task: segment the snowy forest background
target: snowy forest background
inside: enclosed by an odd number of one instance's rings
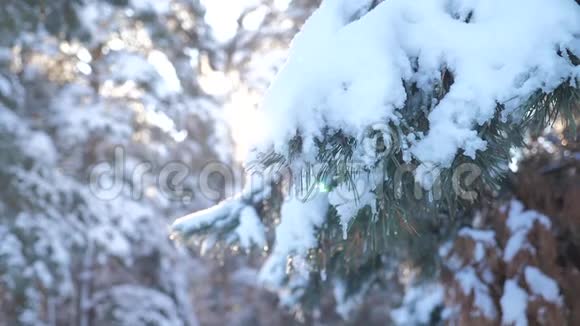
[[[262,93],[290,39],[315,3],[297,2],[289,12],[285,1],[251,1],[247,2],[209,1],[208,12],[199,1],[121,1],[34,1],[6,0],[0,5],[0,183],[0,258],[0,325],[146,325],[247,324],[256,314],[276,320],[275,304],[251,290],[251,267],[230,257],[202,261],[169,240],[169,224],[177,217],[219,201],[225,195],[223,181],[209,176],[205,181],[212,191],[206,196],[199,189],[197,177],[204,166],[216,162],[234,171],[240,171],[235,143],[237,127],[252,120],[244,116],[253,109],[256,94]]]
[[[565,60],[573,72],[562,99],[548,98],[550,110],[522,138],[522,146],[503,148],[505,176],[495,189],[484,194],[451,223],[440,223],[441,215],[416,223],[401,219],[387,242],[390,251],[379,253],[369,266],[366,247],[357,245],[357,226],[347,230],[348,221],[329,234],[346,241],[328,252],[347,248],[367,261],[353,270],[341,265],[335,271],[315,270],[316,278],[286,278],[284,286],[264,288],[258,274],[270,254],[281,197],[266,205],[251,197],[260,212],[275,211],[262,240],[256,242],[256,234],[237,233],[235,240],[221,243],[206,234],[190,242],[183,234],[171,232],[170,225],[180,216],[211,207],[243,190],[245,178],[242,166],[260,120],[255,111],[286,57],[291,40],[321,1],[312,0],[2,0],[0,8],[0,325],[310,325],[365,324],[434,325],[442,324],[473,325],[574,325],[580,323],[580,175],[580,132],[573,126],[580,118],[580,93],[573,80],[579,76],[580,30],[576,24]],[[572,0],[561,0],[574,6],[570,17],[580,17],[580,6]],[[439,76],[444,90],[454,79],[444,72]],[[274,103],[286,88],[273,89],[269,103]],[[298,257],[287,273],[297,272]],[[469,20],[472,15],[463,13],[457,19]],[[303,122],[307,129],[311,121],[306,117]],[[558,115],[563,102],[568,108]]]

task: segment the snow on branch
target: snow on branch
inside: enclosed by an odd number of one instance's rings
[[[274,151],[283,154],[290,152],[289,141],[298,134],[302,139],[302,155],[306,160],[316,157],[316,140],[324,136],[325,130],[340,130],[348,135],[357,136],[360,131],[378,121],[402,124],[401,115],[406,110],[426,109],[429,128],[416,134],[409,142],[409,154],[422,165],[417,174],[424,174],[436,167],[449,168],[459,152],[471,158],[487,149],[488,145],[475,128],[490,122],[499,108],[503,117],[514,116],[538,90],[549,93],[562,84],[576,85],[580,69],[574,62],[579,55],[580,9],[573,0],[508,0],[477,1],[455,0],[384,1],[366,13],[372,1],[324,1],[293,41],[287,61],[272,84],[263,104],[265,127],[263,141],[257,146],[260,152]],[[404,86],[413,84],[423,96],[431,97],[435,100],[427,108],[408,108],[413,96]],[[420,131],[419,125],[413,125],[411,130]]]
[[[215,241],[222,240],[230,244],[237,241],[245,248],[249,249],[253,244],[263,247],[266,245],[266,240],[264,226],[256,210],[261,204],[263,200],[269,196],[271,189],[268,181],[248,186],[237,196],[227,199],[220,203],[210,208],[187,215],[176,220],[172,226],[172,238],[187,239],[192,236],[199,238],[205,236],[203,243],[203,251],[212,246]]]

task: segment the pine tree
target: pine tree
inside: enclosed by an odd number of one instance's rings
[[[207,249],[227,247],[266,250],[268,257],[261,268],[260,279],[279,294],[282,303],[293,309],[317,306],[327,289],[334,293],[338,312],[347,317],[369,290],[388,282],[385,271],[391,266],[408,266],[429,277],[438,273],[437,247],[471,219],[473,208],[501,192],[513,148],[521,147],[528,132],[541,130],[559,119],[575,136],[575,117],[580,107],[579,70],[580,60],[580,6],[573,0],[547,1],[360,1],[323,1],[293,40],[289,55],[263,101],[263,134],[248,160],[249,178],[244,192],[212,208],[183,217],[173,224],[174,235]]]

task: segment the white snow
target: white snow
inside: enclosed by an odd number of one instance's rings
[[[516,254],[523,249],[532,251],[535,249],[527,242],[527,237],[529,232],[533,227],[536,222],[542,224],[545,228],[550,228],[551,224],[549,218],[535,211],[531,210],[525,211],[522,203],[516,200],[512,200],[509,205],[508,219],[507,219],[506,223],[511,233],[511,235],[505,247],[503,259],[507,262],[511,261]]]
[[[326,193],[320,193],[305,201],[295,198],[291,198],[284,202],[281,211],[281,219],[280,223],[276,228],[276,239],[273,251],[264,264],[260,272],[260,281],[267,285],[276,285],[281,281],[285,272],[287,258],[291,256],[295,259],[299,259],[307,253],[308,249],[316,247],[317,243],[316,230],[325,221],[328,208],[328,199]]]
[[[210,224],[215,223],[216,228],[230,222],[233,217],[231,213],[232,211],[241,209],[243,207],[236,197],[231,199],[224,201],[207,209],[196,212],[185,216],[178,219],[173,223],[172,228],[175,232],[186,234],[204,227]]]
[[[233,226],[233,234],[225,239],[228,244],[238,241],[242,248],[249,249],[253,245],[263,248],[267,245],[266,239],[265,228],[253,205],[263,200],[270,192],[269,181],[262,176],[255,174],[250,177],[248,182],[240,194],[225,200],[207,209],[198,211],[175,220],[171,227],[174,235],[187,235],[197,232],[203,232],[204,229],[210,227],[217,229]],[[203,241],[201,251],[203,253],[210,249],[219,239],[210,233]]]
[[[278,250],[289,253],[294,251],[299,253],[316,246],[316,236],[314,230],[315,227],[319,227],[325,220],[328,207],[327,195],[320,193],[304,202],[299,199],[294,198],[290,199],[283,204],[281,211],[281,222],[276,229],[276,246]]]
[[[536,267],[532,266],[527,266],[525,269],[525,276],[526,282],[532,293],[541,296],[546,301],[558,304],[562,304],[562,299],[559,294],[559,288],[556,282]]]
[[[459,236],[469,237],[475,241],[484,243],[490,246],[494,246],[496,242],[495,239],[495,232],[492,230],[481,230],[465,227],[459,230]]]
[[[110,71],[114,81],[120,84],[129,82],[144,83],[151,85],[156,95],[163,97],[177,93],[181,91],[181,85],[175,69],[172,64],[164,53],[158,50],[152,50],[146,58],[141,54],[122,51],[111,54],[109,58],[111,66]]]
[[[465,227],[460,229],[458,234],[461,236],[471,238],[475,243],[474,252],[474,256],[475,260],[479,262],[484,258],[485,254],[485,247],[495,247],[496,242],[495,239],[495,232],[491,230],[481,230]]]
[[[371,184],[371,179],[363,175],[359,175],[352,185],[347,183],[341,184],[328,193],[328,197],[329,203],[335,207],[343,230],[343,238],[346,239],[348,234],[348,229],[352,221],[356,216],[359,210],[366,206],[370,207],[372,213],[376,212],[376,195],[370,191],[374,189],[375,184]]]
[[[253,243],[259,246],[263,247],[266,245],[266,241],[264,227],[259,218],[255,210],[252,206],[245,206],[240,213],[240,218],[239,216],[240,223],[235,231],[239,238],[240,243],[242,247],[246,248],[250,248]]]
[[[518,286],[517,281],[510,279],[504,283],[504,293],[500,300],[500,303],[502,311],[502,324],[506,325],[523,326],[527,326],[528,324],[526,314],[528,296],[526,292]]]
[[[390,315],[396,325],[425,325],[429,324],[432,312],[438,306],[443,304],[445,291],[443,286],[437,283],[406,288],[402,306],[392,311]]]
[[[0,76],[0,94],[4,96],[6,96],[10,95],[12,88],[10,81],[5,77],[1,75]]]
[[[481,261],[484,257],[485,255],[485,251],[484,247],[481,243],[477,242],[475,247],[474,250],[474,257],[477,262]]]
[[[543,215],[536,211],[530,210],[524,212],[524,207],[522,203],[516,200],[512,200],[510,204],[509,216],[506,222],[511,232],[513,233],[518,231],[524,229],[528,230],[532,228],[535,222],[543,224],[546,228],[550,228],[551,224],[550,220],[547,216]]]
[[[527,230],[521,230],[511,235],[504,249],[504,253],[503,257],[504,261],[508,262],[512,260],[518,252],[525,249],[529,251],[534,252],[535,249],[528,243],[527,238]]]
[[[162,77],[163,81],[161,85],[165,88],[162,93],[179,93],[182,89],[181,84],[174,66],[168,58],[166,54],[158,50],[153,50],[148,54],[147,61],[154,67],[158,74]],[[160,85],[157,87],[161,87]]]
[[[149,0],[131,0],[131,5],[136,9],[142,11],[152,11],[158,14],[164,14],[170,11],[170,7],[171,1]]]
[[[487,318],[492,320],[496,317],[497,313],[495,306],[489,292],[488,286],[482,282],[472,267],[467,266],[456,272],[455,277],[461,287],[464,294],[468,295],[473,291],[474,299],[474,304],[481,313]]]
[[[45,133],[32,131],[29,135],[27,140],[22,144],[24,152],[31,157],[37,160],[46,162],[48,164],[52,164],[56,163],[57,158],[57,154],[56,149],[53,142],[51,138],[46,135]]]
[[[231,40],[236,34],[238,27],[237,21],[241,14],[245,11],[258,5],[260,1],[253,0],[237,1],[223,0],[202,0],[201,3],[206,8],[205,21],[211,26],[214,37],[220,42],[224,42],[225,43]]]
[[[414,82],[428,93],[440,77],[443,66],[454,73],[454,83],[449,92],[434,108],[429,115],[430,130],[425,136],[411,142],[410,153],[422,163],[417,174],[421,176],[436,167],[448,167],[460,151],[471,157],[486,149],[486,143],[477,134],[473,127],[486,123],[493,117],[497,103],[503,103],[509,113],[521,105],[537,88],[550,91],[570,77],[580,76],[580,68],[573,66],[557,54],[556,50],[566,48],[576,49],[580,30],[580,11],[573,0],[490,0],[484,1],[462,0],[423,0],[415,1],[395,0],[385,1],[366,14],[371,0],[325,0],[293,40],[287,61],[270,88],[262,107],[267,123],[264,130],[264,141],[257,144],[258,151],[267,151],[271,148],[280,153],[287,153],[287,142],[298,130],[303,139],[304,157],[308,159],[314,156],[313,139],[320,136],[324,126],[355,136],[362,130],[376,122],[398,121],[396,111],[402,108],[406,98],[403,81]],[[474,13],[469,24],[462,21],[469,11]],[[412,62],[415,58],[419,64],[414,71]]]

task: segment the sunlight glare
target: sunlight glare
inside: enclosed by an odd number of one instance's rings
[[[262,129],[262,120],[258,110],[258,105],[260,100],[260,96],[245,89],[240,89],[233,94],[230,101],[226,106],[226,118],[230,126],[232,135],[235,145],[235,151],[234,156],[237,161],[242,162],[246,159],[251,146],[259,139]]]
[[[201,2],[206,10],[205,18],[207,22],[211,27],[214,35],[219,42],[226,42],[235,36],[238,27],[237,20],[244,9],[257,1],[239,0],[232,1],[230,0],[202,0]]]

